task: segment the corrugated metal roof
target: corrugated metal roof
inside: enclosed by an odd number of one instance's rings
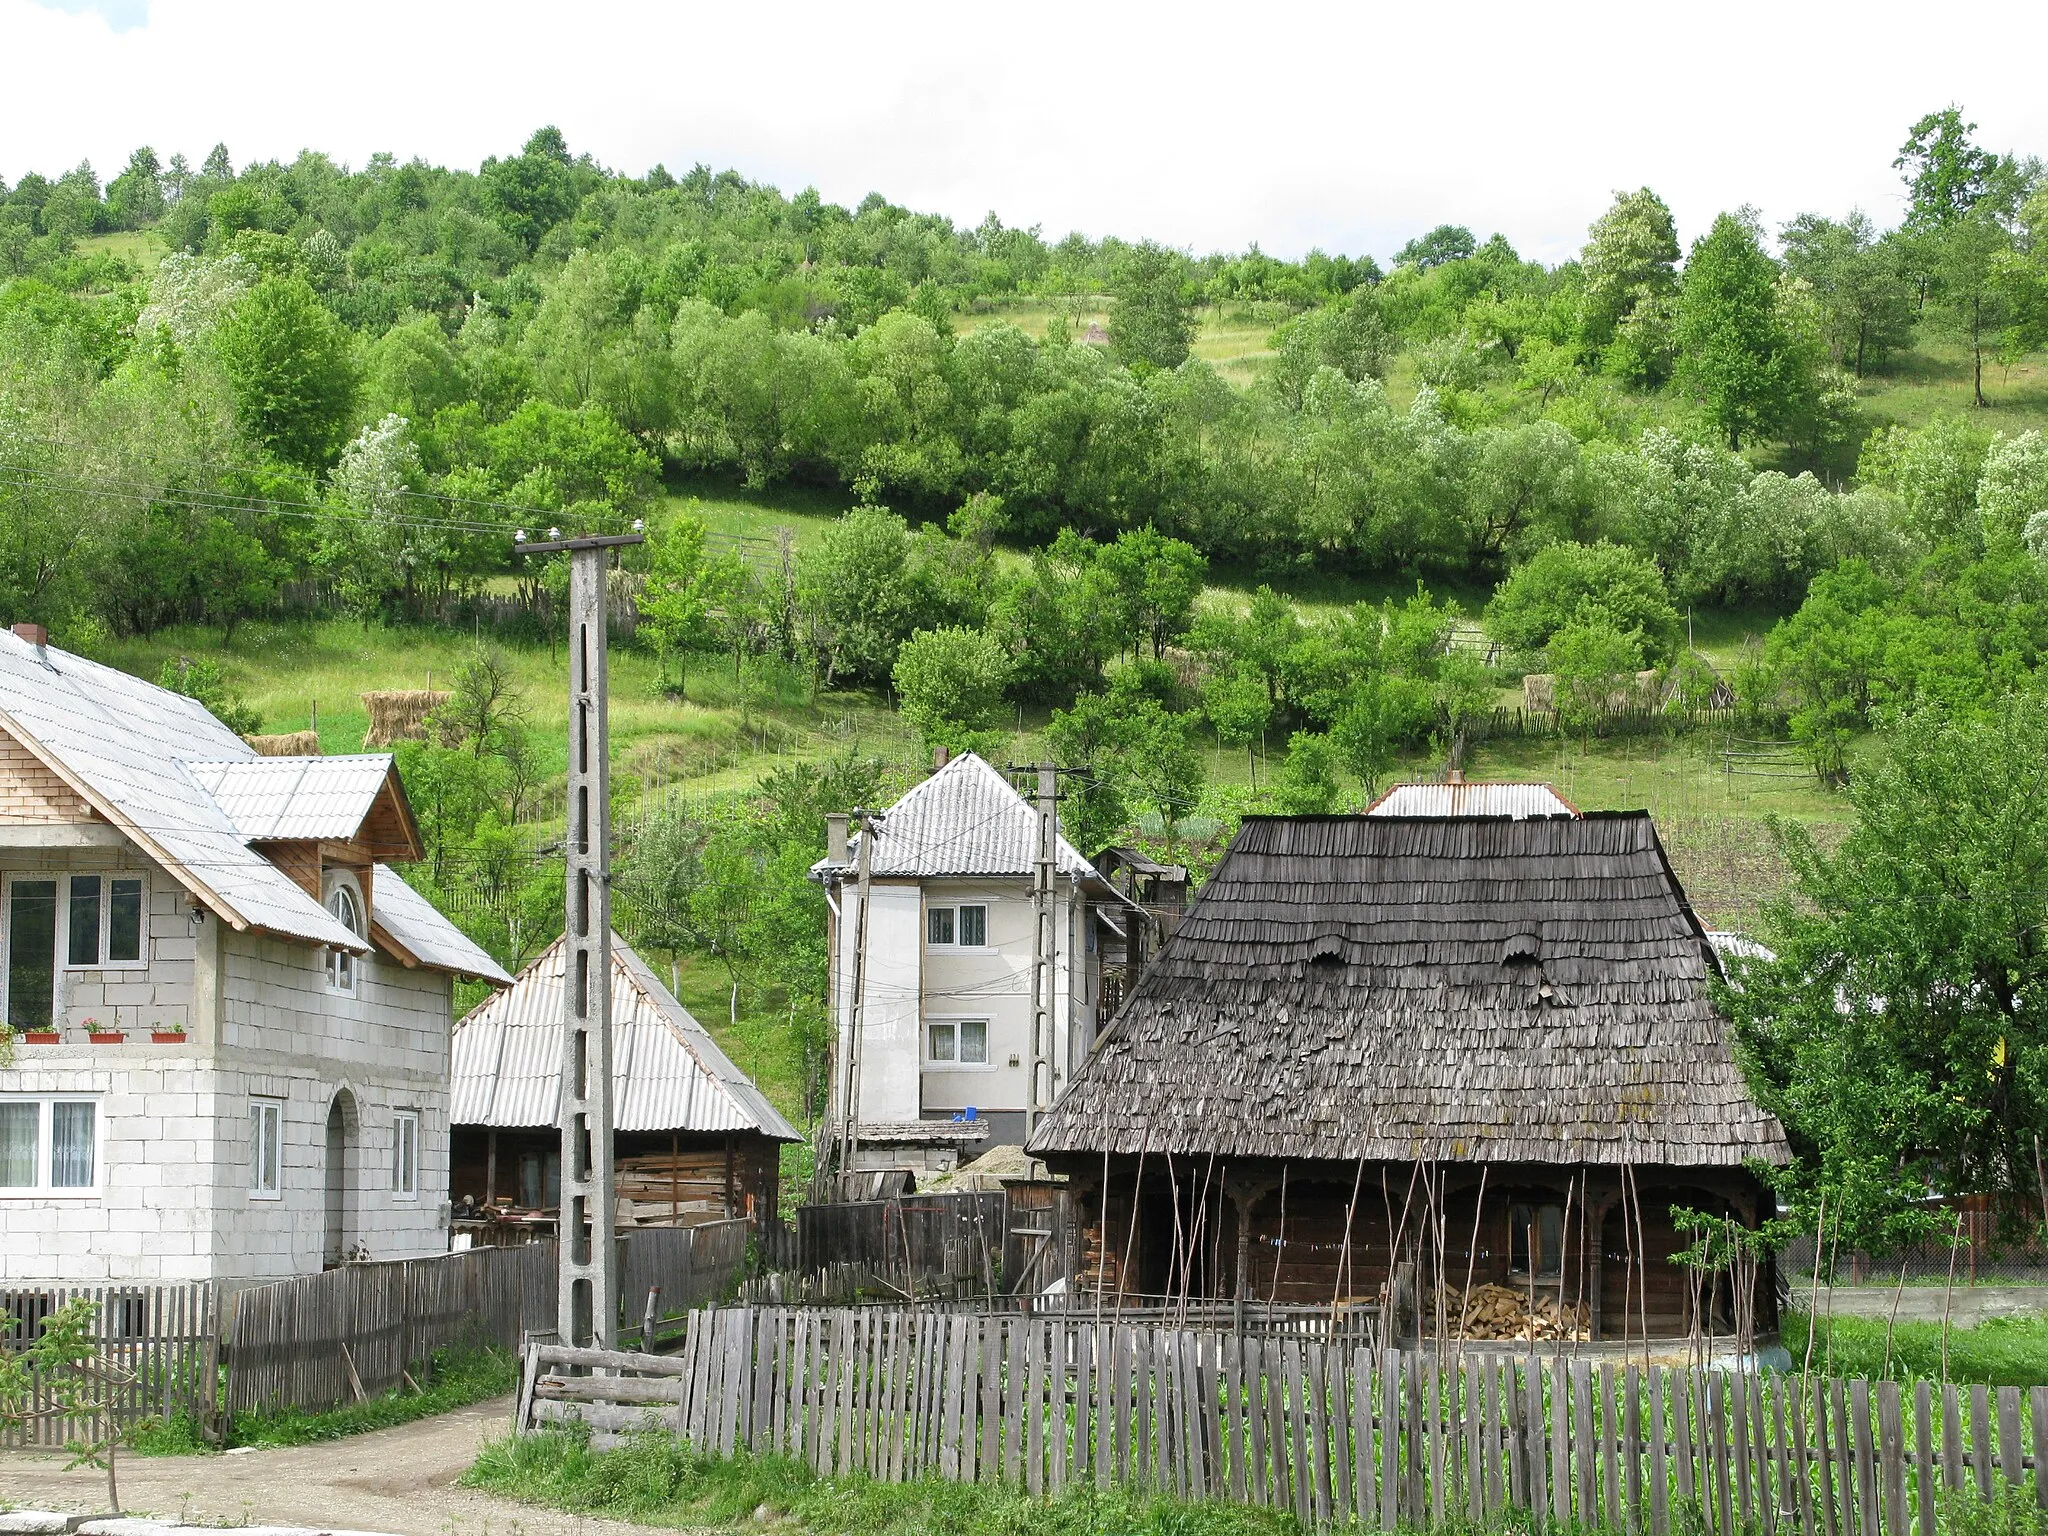
[[[264,757],[218,762],[187,762],[187,770],[227,815],[240,833],[249,841],[353,838],[362,827],[393,768],[391,754],[362,754],[331,757]]]
[[[617,933],[612,934],[612,1032],[615,1129],[622,1131],[756,1131],[780,1141],[803,1139]],[[454,1039],[451,1119],[453,1124],[508,1129],[554,1125],[558,1118],[565,950],[559,939],[526,968],[508,990],[494,995],[457,1023]]]
[[[396,871],[380,863],[373,881],[372,907],[375,923],[427,967],[510,986],[514,979],[495,960],[460,931],[424,897],[410,887]]]
[[[906,792],[883,817],[870,869],[875,876],[924,878],[1031,874],[1036,859],[1038,827],[1033,806],[991,765],[974,753],[963,753]],[[1058,869],[1076,878],[1096,877],[1094,868],[1062,836],[1058,848]],[[813,872],[852,867],[852,855],[844,867],[821,861]],[[851,847],[857,851],[860,837],[854,837]]]
[[[231,921],[322,944],[361,950],[363,943],[247,841],[182,764],[253,757],[254,752],[196,701],[53,647],[36,647],[10,632],[0,632],[0,719],[87,789],[114,822]]]
[[[1578,816],[1579,812],[1547,784],[1532,782],[1427,782],[1394,785],[1369,807],[1367,815],[1444,817],[1459,816],[1506,816],[1518,819],[1556,815]]]

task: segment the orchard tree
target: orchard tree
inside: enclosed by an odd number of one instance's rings
[[[956,751],[983,747],[1000,721],[1004,692],[1010,673],[1010,660],[998,644],[983,631],[956,627],[917,631],[900,647],[892,675],[905,718],[918,729],[926,751],[943,746]]]
[[[1776,266],[1764,251],[1753,211],[1719,215],[1709,233],[1693,243],[1679,296],[1676,327],[1677,383],[1698,405],[1706,421],[1727,438],[1731,451],[1740,449],[1745,439],[1777,434],[1801,416],[1811,390],[1810,367],[1802,342],[1781,319]]]
[[[1165,370],[1176,368],[1188,358],[1196,328],[1192,286],[1187,274],[1187,260],[1180,253],[1148,241],[1126,249],[1114,265],[1109,286],[1112,297],[1108,328],[1111,354],[1120,363]]]
[[[1150,526],[1125,532],[1095,555],[1094,565],[1106,578],[1115,603],[1117,632],[1135,649],[1148,640],[1155,660],[1162,658],[1166,644],[1186,634],[1207,573],[1208,559],[1188,542],[1164,536]]]
[[[332,465],[346,440],[357,385],[351,338],[303,277],[266,278],[241,298],[215,332],[214,347],[229,381],[245,428],[256,443],[285,463],[316,470]]]
[[[1647,186],[1632,192],[1617,192],[1611,207],[1592,224],[1580,260],[1585,282],[1581,298],[1581,329],[1587,345],[1606,353],[1609,372],[1638,383],[1659,384],[1669,374],[1671,306],[1678,287],[1676,267],[1681,252],[1670,208]]]
[[[716,598],[715,574],[706,553],[706,524],[692,511],[676,514],[652,539],[652,568],[638,602],[640,626],[657,653],[664,687],[673,668],[676,697],[686,699],[688,659],[693,652],[709,649],[717,639],[711,611]]]
[[[1560,630],[1591,615],[1603,616],[1623,633],[1636,635],[1649,655],[1666,655],[1677,634],[1679,619],[1657,565],[1638,551],[1603,540],[1591,545],[1560,543],[1544,548],[1500,583],[1486,611],[1487,628],[1494,639],[1513,650],[1531,655],[1543,650]]]
[[[1745,963],[1721,999],[1733,1018],[1743,1065],[1761,1102],[1784,1122],[1797,1158],[1788,1180],[1803,1207],[1823,1187],[1846,1244],[1878,1246],[1909,1236],[1930,1188],[1955,1196],[1987,1194],[2014,1225],[2033,1226],[2015,1213],[2039,1211],[2038,1150],[2048,1130],[2048,951],[2040,942],[2048,911],[2048,702],[2021,693],[1982,713],[1951,713],[1928,705],[1892,719],[1882,749],[1851,786],[1857,815],[1839,849],[1826,853],[1800,823],[1774,828],[1794,875],[1794,889],[1768,908],[1766,937],[1777,958]]]

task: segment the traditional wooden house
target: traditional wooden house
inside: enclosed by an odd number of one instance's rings
[[[1411,1274],[1427,1315],[1439,1284],[1460,1293],[1491,1282],[1564,1308],[1599,1336],[1685,1333],[1700,1310],[1689,1276],[1669,1259],[1684,1244],[1674,1207],[1755,1224],[1771,1212],[1771,1196],[1745,1164],[1789,1158],[1783,1128],[1750,1099],[1708,989],[1718,961],[1643,812],[1542,818],[1249,817],[1208,884],[1028,1147],[1072,1180],[1089,1263],[1078,1284],[1125,1296],[1168,1293],[1327,1305],[1380,1298],[1390,1278]]]
[[[619,1225],[690,1225],[737,1216],[772,1222],[776,1212],[781,1144],[803,1139],[616,932],[611,939],[615,1167]],[[454,1034],[450,1187],[458,1230],[493,1239],[509,1228],[552,1231],[560,1202],[559,1108],[565,953],[559,940],[528,965],[508,990],[495,994],[457,1023]]]

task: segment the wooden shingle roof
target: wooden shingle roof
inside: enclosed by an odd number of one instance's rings
[[[1749,1096],[1707,989],[1713,954],[1644,813],[1537,818],[1249,817],[1201,896],[1147,970],[1108,1034],[1031,1138],[1033,1154],[1112,1151],[1328,1159],[1418,1159],[1722,1166],[1790,1157],[1782,1127]]]

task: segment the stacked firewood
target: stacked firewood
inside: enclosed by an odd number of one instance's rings
[[[1450,1321],[1452,1334],[1466,1338],[1502,1340],[1585,1340],[1590,1338],[1590,1306],[1584,1302],[1568,1303],[1551,1296],[1537,1296],[1532,1305],[1529,1294],[1491,1283],[1476,1286],[1464,1294],[1455,1287],[1444,1287],[1441,1315]]]

